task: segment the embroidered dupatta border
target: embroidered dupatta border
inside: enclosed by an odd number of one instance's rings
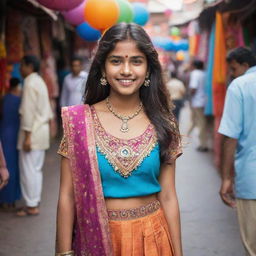
[[[92,170],[92,177],[94,180],[95,188],[96,193],[97,197],[97,208],[99,212],[99,220],[103,229],[102,235],[103,241],[105,245],[106,254],[107,256],[111,256],[113,255],[112,250],[112,245],[111,240],[109,235],[110,233],[108,215],[104,198],[100,174],[98,165],[96,149],[95,135],[93,125],[93,120],[91,110],[89,105],[85,105],[85,121],[87,133],[87,140],[89,151],[89,156],[90,163]]]
[[[75,106],[62,108],[62,113],[64,133],[68,141],[68,153],[70,157],[70,162],[72,173],[76,206],[76,216],[73,243],[73,247],[76,256],[87,256],[91,255],[96,256],[112,256],[113,254],[108,223],[108,219],[98,167],[96,154],[95,139],[90,107],[87,105],[79,105]]]

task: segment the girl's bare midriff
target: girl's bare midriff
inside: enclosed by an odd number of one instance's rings
[[[105,198],[107,209],[123,209],[136,208],[147,204],[157,199],[157,194],[154,194],[152,195],[140,197],[126,198]]]

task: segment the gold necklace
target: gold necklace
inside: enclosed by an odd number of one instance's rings
[[[128,122],[128,121],[132,119],[138,115],[142,109],[143,105],[142,106],[142,102],[140,102],[139,107],[134,114],[133,114],[129,116],[123,116],[119,114],[114,111],[112,106],[109,101],[109,97],[107,97],[106,102],[106,104],[108,109],[113,115],[122,120],[122,122],[121,126],[120,131],[124,133],[129,131]]]

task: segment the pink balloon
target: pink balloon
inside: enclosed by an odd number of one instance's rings
[[[50,9],[62,11],[66,11],[74,8],[80,4],[84,0],[37,0],[39,3],[46,7]]]
[[[67,21],[73,25],[79,25],[85,21],[84,16],[84,10],[86,2],[86,0],[84,0],[81,4],[73,9],[72,9],[68,11],[63,11],[62,14]]]
[[[166,9],[164,13],[166,17],[170,17],[172,13],[172,10],[168,9]]]

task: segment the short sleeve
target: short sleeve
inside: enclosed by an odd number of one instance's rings
[[[189,87],[189,88],[193,89],[197,89],[199,85],[198,80],[198,73],[193,71],[192,71],[190,76]]]
[[[181,136],[180,134],[176,120],[172,120],[171,122],[172,128],[172,137],[171,142],[169,146],[168,153],[168,158],[166,162],[167,164],[171,164],[172,163],[183,153],[182,150]]]
[[[229,87],[227,91],[224,108],[224,110],[220,125],[218,132],[222,134],[231,138],[238,139],[242,131],[243,116],[242,107],[242,98],[240,94],[239,88],[238,88],[235,83],[234,85]]]
[[[68,147],[67,140],[65,136],[64,135],[59,146],[59,148],[57,152],[58,154],[64,157],[69,158],[68,153]]]

